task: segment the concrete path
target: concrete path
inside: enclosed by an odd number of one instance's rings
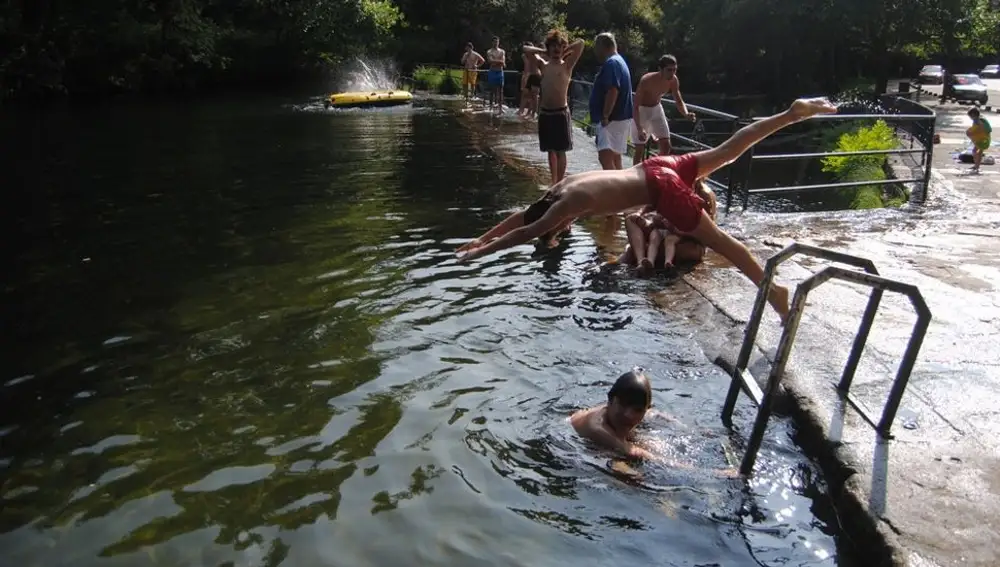
[[[760,257],[767,257],[794,240],[873,259],[882,275],[919,286],[934,316],[897,417],[892,442],[882,444],[853,409],[845,409],[833,387],[839,377],[867,299],[865,289],[832,282],[811,293],[788,368],[786,386],[806,424],[816,424],[827,441],[817,452],[832,457],[841,479],[827,479],[843,487],[840,501],[844,508],[859,507],[879,519],[878,528],[896,550],[894,564],[1000,566],[1000,166],[984,166],[982,175],[970,175],[951,155],[964,147],[967,106],[948,105],[936,108],[942,144],[935,147],[934,178],[927,205],[872,212],[768,215],[749,213],[722,221],[741,235]],[[886,294],[851,390],[879,415],[916,316],[906,299]],[[749,315],[756,289],[734,269],[697,270],[686,280],[734,320],[742,324]],[[763,380],[780,335],[777,318],[768,311],[757,342],[766,355],[751,362],[751,370]],[[804,258],[784,263],[777,280],[791,287],[825,264]],[[736,323],[730,335],[729,359],[735,359],[744,326]],[[854,521],[850,509],[842,509],[842,522]]]

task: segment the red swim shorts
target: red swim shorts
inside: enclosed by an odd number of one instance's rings
[[[680,231],[689,232],[695,229],[700,221],[705,204],[704,200],[693,191],[692,187],[697,177],[698,169],[697,158],[694,152],[682,155],[656,156],[643,162],[651,205]]]

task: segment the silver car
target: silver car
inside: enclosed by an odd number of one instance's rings
[[[918,76],[918,82],[925,84],[944,84],[945,69],[940,65],[925,65],[921,70]]]
[[[949,75],[944,88],[944,97],[951,98],[959,102],[974,102],[984,106],[988,101],[987,87],[980,78],[979,76],[971,74],[961,74],[959,75]]]
[[[1000,65],[986,65],[979,73],[980,78],[995,78],[1000,77]]]

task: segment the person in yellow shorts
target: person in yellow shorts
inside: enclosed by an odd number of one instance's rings
[[[471,97],[475,95],[476,88],[478,80],[478,67],[484,63],[485,59],[478,53],[474,49],[474,45],[470,42],[466,44],[465,52],[461,59],[463,70],[463,90],[466,102],[467,104]]]
[[[992,129],[990,124],[985,118],[981,117],[979,109],[973,108],[969,110],[968,115],[972,121],[972,125],[967,129],[966,133],[970,140],[974,144],[973,156],[974,165],[971,171],[975,173],[979,172],[981,161],[986,150],[990,148],[991,144],[991,135]]]

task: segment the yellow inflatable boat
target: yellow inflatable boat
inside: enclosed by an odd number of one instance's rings
[[[407,104],[412,101],[412,94],[407,91],[399,90],[395,91],[371,92],[351,92],[331,94],[324,103],[324,108],[354,108],[395,106]]]

